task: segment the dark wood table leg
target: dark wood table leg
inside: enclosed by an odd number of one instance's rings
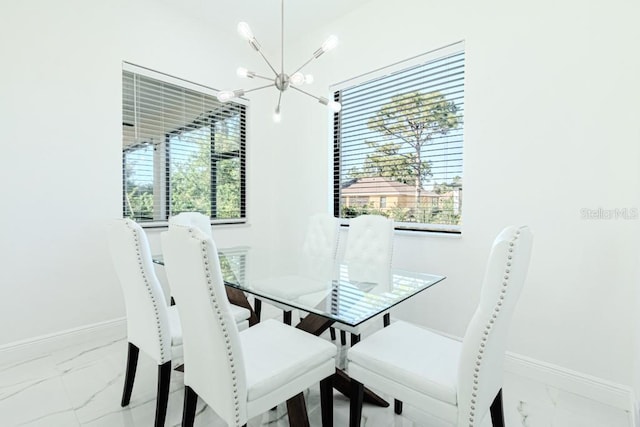
[[[317,336],[318,336],[328,329],[334,322],[333,320],[310,313],[295,327]],[[351,379],[344,371],[337,369],[335,374],[334,374],[332,379],[334,388],[344,395],[349,398],[351,393]],[[365,386],[364,393],[364,401],[382,407],[388,407],[389,403],[385,400],[367,388]]]
[[[287,407],[289,422],[289,426],[304,427],[310,427],[303,393],[299,393],[299,394],[288,400],[287,401]]]
[[[311,334],[318,336],[327,330],[334,322],[333,320],[310,313],[306,317],[296,325],[296,328],[300,329]]]
[[[345,372],[341,370],[336,368],[336,372],[333,376],[333,385],[335,389],[348,398],[350,398],[352,389],[351,384],[352,380]],[[382,407],[388,407],[389,403],[385,400],[367,388],[365,386],[364,391],[364,402],[370,403]]]
[[[250,304],[244,292],[229,286],[225,286],[227,296],[230,302],[235,305],[246,308],[250,311],[249,324],[250,327],[258,323],[259,321],[257,316]]]

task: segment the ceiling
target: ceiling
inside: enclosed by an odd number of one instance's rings
[[[179,9],[191,11],[194,17],[221,28],[225,32],[227,27],[234,37],[237,22],[244,21],[250,25],[258,41],[264,46],[278,46],[280,42],[281,10],[281,1],[277,0],[161,0],[166,4]],[[284,0],[284,15],[285,43],[300,37],[302,33],[321,27],[334,20],[373,0]]]

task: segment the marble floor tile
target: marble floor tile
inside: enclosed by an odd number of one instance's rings
[[[0,361],[0,426],[65,427],[87,426],[96,427],[143,427],[153,425],[156,401],[157,365],[141,352],[130,405],[124,409],[120,406],[127,347],[126,338],[121,334],[113,333],[100,335],[50,354],[29,357],[21,361]],[[631,427],[628,412],[551,386],[532,379],[506,374],[503,392],[506,423],[507,427]],[[392,407],[382,408],[364,404],[362,427],[435,427],[433,420],[419,409],[406,404],[402,416],[394,415]],[[179,427],[181,422],[184,384],[182,372],[172,371],[166,426]],[[275,409],[249,420],[248,427],[289,427],[285,404],[281,404]],[[319,389],[316,385],[305,393],[311,427],[321,425]],[[224,422],[208,407],[199,400],[195,426],[224,427]],[[334,426],[339,427],[348,425],[349,401],[339,393],[334,391]],[[346,348],[339,348],[339,362],[345,361]],[[267,312],[267,316],[278,316],[278,311]],[[481,427],[491,427],[487,418]],[[391,397],[380,394],[392,402]]]
[[[60,376],[50,376],[46,378],[30,380],[4,387],[0,399],[0,426],[75,426],[79,425],[75,412],[67,395]]]

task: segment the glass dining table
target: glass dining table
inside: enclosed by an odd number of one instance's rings
[[[248,309],[252,313],[249,322],[250,326],[259,322],[259,317],[246,295],[252,295],[255,301],[271,302],[286,310],[300,310],[300,321],[296,327],[309,333],[319,336],[336,322],[353,327],[357,326],[430,288],[444,280],[446,276],[394,268],[390,266],[348,264],[330,259],[316,257],[294,250],[289,253],[262,248],[244,247],[219,248],[218,253],[222,274],[230,302]],[[348,396],[350,392],[350,378],[338,366],[333,381],[334,388]],[[388,406],[388,402],[369,390],[365,390],[365,401],[381,406]],[[165,264],[161,255],[153,256],[154,263]]]

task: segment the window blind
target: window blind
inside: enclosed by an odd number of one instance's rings
[[[418,64],[405,67],[391,73],[383,69],[371,78],[353,85],[347,85],[334,92],[334,99],[342,104],[342,111],[334,115],[334,210],[337,217],[348,218],[364,214],[381,214],[393,218],[400,228],[459,232],[462,212],[463,125],[464,121],[464,51],[460,48],[442,55],[435,52]]]
[[[172,78],[170,82],[148,75],[124,69],[123,74],[123,214],[140,222],[166,221],[170,216],[187,211],[201,212],[218,222],[242,222],[246,216],[245,152],[246,148],[246,105],[238,102],[220,103],[210,89]]]

